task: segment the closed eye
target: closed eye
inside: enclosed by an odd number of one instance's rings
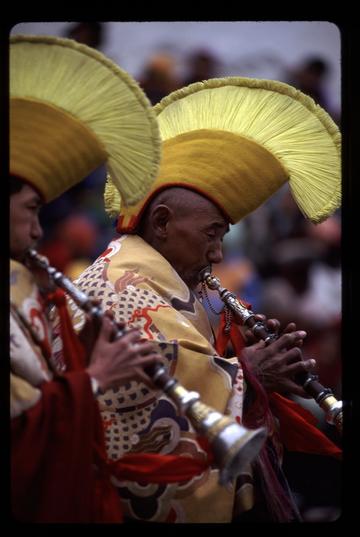
[[[37,203],[36,205],[34,204],[30,204],[32,205],[28,205],[27,208],[31,210],[39,210],[40,208],[40,207]]]

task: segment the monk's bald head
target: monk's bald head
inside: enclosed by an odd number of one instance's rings
[[[176,218],[189,215],[187,214],[202,213],[208,210],[209,206],[214,206],[208,199],[194,191],[189,189],[178,187],[173,187],[164,190],[157,194],[146,209],[141,219],[138,233],[143,236],[145,230],[149,228],[149,220],[158,207],[164,206],[171,210]]]

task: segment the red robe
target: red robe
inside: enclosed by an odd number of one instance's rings
[[[55,363],[49,368],[52,357],[51,347],[52,337],[37,287],[31,274],[24,266],[11,261],[11,412],[11,498],[12,516],[16,522],[74,523],[79,522],[122,522],[120,503],[116,490],[111,484],[106,462],[103,428],[97,401],[92,391],[90,379],[81,362],[81,347],[66,316],[65,298],[61,295],[53,297],[60,310],[61,324],[62,355],[68,370],[65,374],[51,373]]]
[[[42,396],[36,405],[12,420],[11,425],[12,436],[11,457],[12,484],[11,489],[13,518],[18,521],[45,522],[121,522],[121,513],[116,491],[110,483],[105,468],[95,468],[94,463],[100,464],[97,450],[103,446],[103,429],[97,402],[92,393],[89,376],[84,372],[71,372],[50,382],[44,382],[41,387]]]

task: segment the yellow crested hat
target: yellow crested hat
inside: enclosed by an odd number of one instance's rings
[[[338,128],[329,115],[309,97],[287,84],[275,81],[234,77],[229,77],[192,84],[172,93],[155,106],[163,143],[161,163],[159,173],[149,192],[139,203],[130,208],[121,208],[111,181],[106,182],[105,195],[106,208],[109,213],[119,215],[117,230],[121,232],[130,232],[135,230],[145,208],[156,193],[172,186],[180,186],[194,190],[208,198],[219,207],[231,223],[236,223],[258,207],[288,181],[294,198],[303,214],[314,223],[322,222],[339,207],[341,202],[341,136]]]
[[[161,142],[155,113],[143,91],[131,77],[103,54],[87,46],[68,39],[45,36],[27,36],[17,35],[10,38],[10,173],[31,184],[42,196],[45,202],[52,200],[79,182],[104,162],[118,196],[118,202],[128,206],[137,202],[145,196],[158,172]]]

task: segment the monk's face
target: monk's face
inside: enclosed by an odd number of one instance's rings
[[[192,289],[196,288],[200,281],[200,272],[209,265],[221,262],[223,258],[222,243],[224,235],[230,230],[225,218],[217,207],[207,199],[201,197],[201,202],[190,210],[172,212],[166,225],[166,235],[161,247],[161,253],[169,262],[188,286]]]
[[[42,204],[39,196],[34,189],[25,184],[20,191],[11,195],[10,200],[10,249],[11,257],[19,261],[23,261],[27,249],[35,246],[37,242],[42,236],[42,230],[39,221],[39,210]]]

